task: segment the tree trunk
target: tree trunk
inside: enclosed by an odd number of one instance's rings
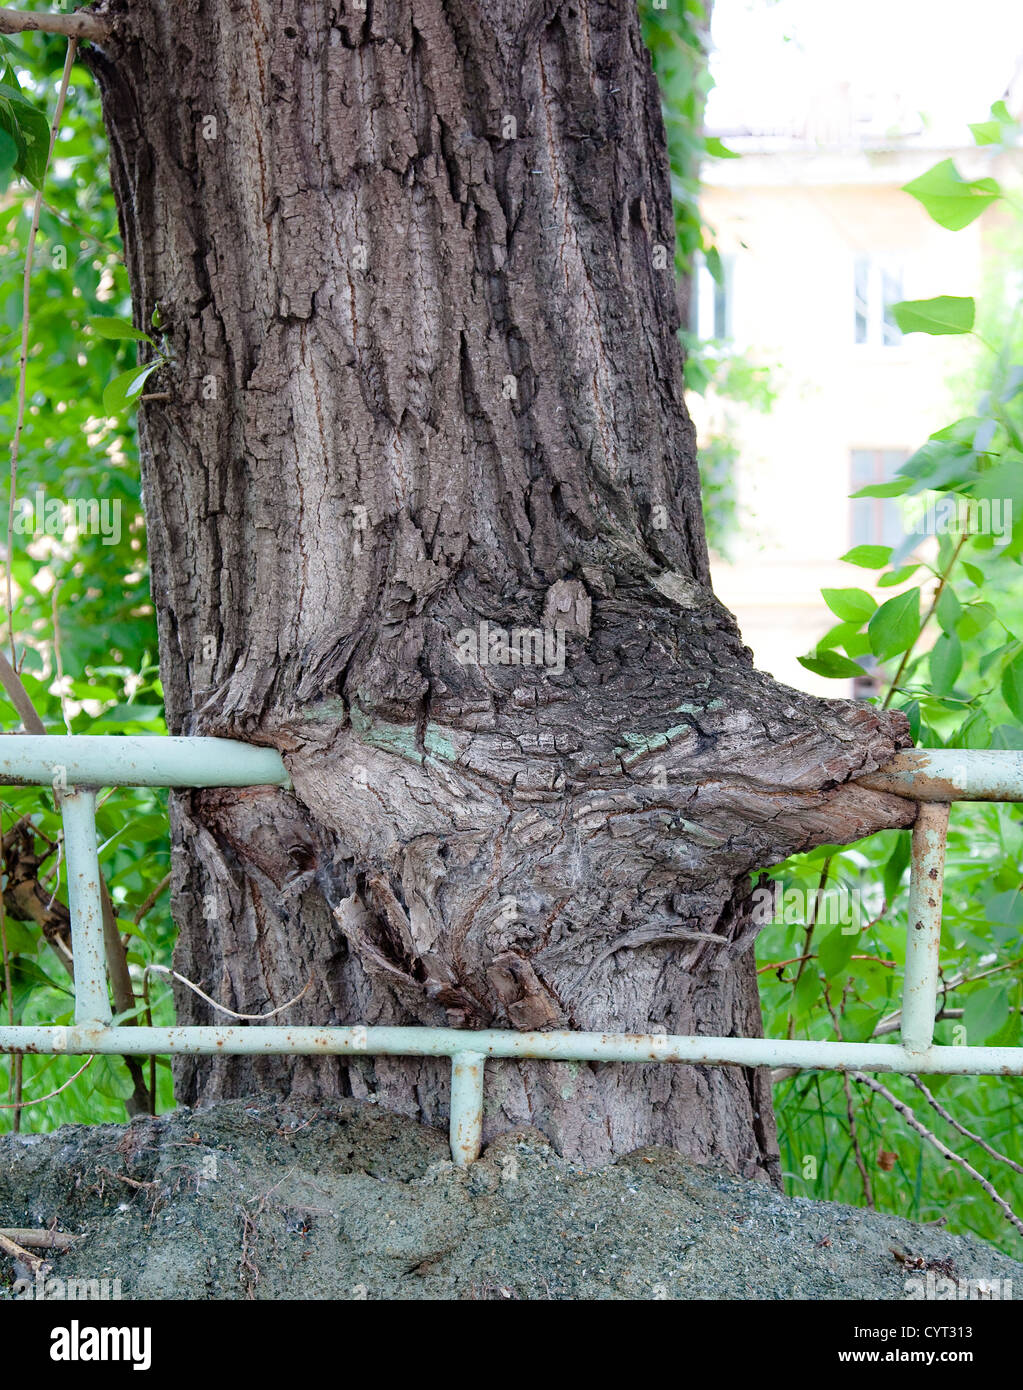
[[[350,0],[116,0],[114,37],[95,54],[138,325],[160,310],[175,360],[146,389],[171,396],[141,407],[145,502],[171,732],[231,736],[280,748],[295,787],[173,797],[177,968],[225,1004],[247,1013],[272,1009],[313,983],[287,1021],[759,1034],[749,872],[823,841],[845,841],[910,819],[906,802],[845,785],[908,741],[901,716],[799,694],[754,671],[734,622],[710,592],[692,428],[683,402],[670,195],[659,97],[631,0],[368,0],[364,11]],[[489,1067],[484,1137],[532,1122],[574,1159],[597,1163],[642,1144],[659,1142],[754,1175],[777,1165],[768,1082],[744,1069],[502,1062]],[[177,1094],[191,1104],[271,1086],[316,1095],[355,1095],[438,1124],[447,1113],[447,1065],[426,1059],[220,1059],[180,1061]],[[177,999],[183,1023],[223,1021],[189,992]]]

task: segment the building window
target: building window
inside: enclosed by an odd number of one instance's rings
[[[856,344],[880,346],[896,346],[902,341],[902,334],[891,312],[891,306],[903,299],[903,271],[901,265],[869,256],[858,256],[854,265],[854,340]]]
[[[702,255],[698,255],[694,265],[690,293],[690,329],[698,338],[707,340],[730,341],[733,335],[732,315],[733,301],[734,256],[721,256],[722,279],[718,281],[712,275]]]
[[[850,503],[852,545],[885,545],[897,548],[905,537],[898,499],[873,497],[857,499]],[[909,456],[906,450],[853,450],[851,454],[851,491],[856,492],[864,487],[893,481],[896,473]]]

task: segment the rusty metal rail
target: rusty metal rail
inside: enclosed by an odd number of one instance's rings
[[[106,785],[196,787],[260,785],[289,786],[288,775],[276,751],[219,739],[0,735],[0,784],[51,784],[58,793],[63,820],[75,975],[75,1024],[0,1027],[0,1052],[137,1055],[214,1054],[403,1055],[451,1058],[450,1138],[454,1162],[465,1166],[478,1156],[481,1145],[485,1065],[487,1058],[789,1067],[819,1070],[1023,1075],[1023,1047],[935,1046],[933,1041],[938,975],[944,859],[950,801],[958,800],[1023,800],[1023,753],[925,749],[901,754],[882,770],[859,780],[864,786],[905,796],[921,803],[913,834],[901,1044],[575,1032],[469,1031],[441,1028],[231,1026],[121,1027],[112,1018],[106,980],[100,880],[95,819],[97,788]]]

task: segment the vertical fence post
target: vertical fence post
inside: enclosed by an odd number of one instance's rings
[[[938,977],[945,851],[950,808],[948,803],[921,803],[912,833],[911,871],[901,1033],[904,1046],[911,1052],[925,1052],[932,1046]]]
[[[111,1013],[105,974],[105,950],[95,814],[96,810],[96,791],[92,788],[72,788],[59,796],[64,829],[64,842],[71,930],[75,989],[75,1020],[78,1024],[110,1021]]]
[[[485,1058],[482,1054],[470,1051],[464,1051],[453,1054],[450,1107],[450,1140],[453,1159],[458,1166],[466,1166],[474,1162],[480,1154],[482,1132]]]

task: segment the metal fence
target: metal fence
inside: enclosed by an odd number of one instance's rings
[[[944,857],[950,804],[954,800],[1023,801],[1023,753],[952,750],[905,752],[859,784],[914,799],[921,804],[913,832],[901,1044],[563,1031],[465,1030],[419,1027],[288,1027],[279,1025],[164,1027],[120,1026],[113,1022],[106,981],[101,888],[95,816],[97,790],[108,785],[186,788],[291,784],[278,752],[223,739],[141,737],[0,735],[0,784],[52,785],[58,789],[63,822],[75,982],[75,1020],[72,1026],[0,1026],[0,1052],[137,1055],[188,1054],[285,1054],[442,1056],[451,1058],[450,1140],[454,1162],[465,1166],[479,1155],[482,1129],[485,1061],[490,1058],[789,1067],[801,1069],[1023,1075],[1023,1047],[935,1046],[933,1038],[938,979]]]

